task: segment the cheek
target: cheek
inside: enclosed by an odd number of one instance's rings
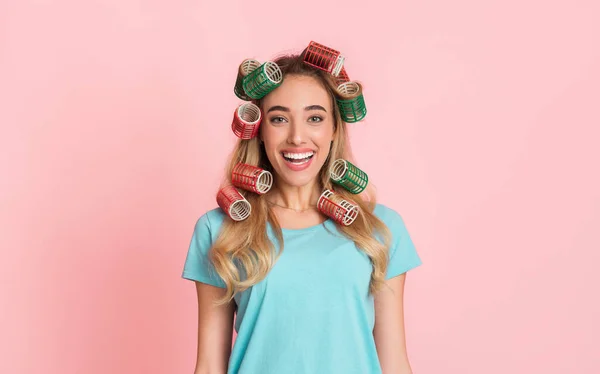
[[[316,131],[314,135],[314,141],[318,144],[320,148],[325,148],[325,150],[328,150],[331,142],[333,138],[333,125],[329,125],[331,126],[324,127],[319,129],[319,131]]]
[[[266,155],[271,165],[276,165],[280,163],[282,161],[278,158],[279,154],[280,142],[279,142],[275,139],[269,138],[271,139],[266,139],[266,142],[264,139],[264,147]]]
[[[266,153],[270,160],[273,161],[275,160],[273,159],[276,155],[277,151],[277,144],[264,142],[266,143],[264,143]]]
[[[269,153],[276,149],[280,142],[280,136],[277,131],[273,131],[273,128],[264,128],[262,132],[261,133],[262,140],[264,144],[265,150]]]

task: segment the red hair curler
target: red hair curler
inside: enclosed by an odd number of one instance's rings
[[[342,68],[339,75],[338,75],[336,79],[336,83],[338,86],[342,84],[350,81],[350,79],[345,69],[345,67],[342,67]]]
[[[235,187],[239,188],[262,195],[269,191],[272,186],[273,180],[272,174],[268,171],[252,165],[242,163],[238,163],[234,168],[232,172],[232,183]]]
[[[315,42],[311,41],[308,47],[305,49],[303,61],[307,64],[330,73],[334,76],[337,77],[343,66],[345,58],[338,51]]]
[[[217,195],[217,202],[220,208],[234,221],[242,221],[249,217],[251,210],[251,205],[237,189],[233,185],[229,185],[222,188]]]
[[[358,207],[354,202],[345,200],[342,196],[330,190],[326,189],[321,195],[318,201],[318,208],[321,212],[329,217],[339,224],[346,226],[352,224],[358,215],[359,211]]]
[[[237,137],[247,140],[253,138],[257,135],[262,118],[262,114],[260,108],[256,105],[252,103],[243,103],[235,110],[232,125],[232,130]]]

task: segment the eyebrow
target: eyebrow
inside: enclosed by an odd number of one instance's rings
[[[272,111],[277,111],[290,112],[290,109],[286,107],[278,105],[276,105],[271,107],[267,110],[267,114],[268,113]],[[321,110],[325,112],[327,112],[327,110],[323,107],[319,105],[311,105],[304,108],[305,111],[316,110]]]

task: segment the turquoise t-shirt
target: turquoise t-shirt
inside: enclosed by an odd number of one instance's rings
[[[235,323],[237,336],[230,356],[228,374],[381,374],[373,333],[375,315],[373,296],[367,295],[372,267],[368,257],[351,241],[336,231],[336,223],[328,219],[322,224],[302,229],[283,229],[284,250],[265,279],[234,297],[238,308]],[[220,287],[226,286],[219,276],[206,256],[215,240],[226,215],[218,207],[201,216],[196,223],[182,274],[184,278]],[[397,276],[421,264],[421,259],[417,253],[401,216],[394,210],[378,203],[374,212],[391,230],[393,237],[386,279]],[[274,244],[278,243],[269,224],[268,234]]]

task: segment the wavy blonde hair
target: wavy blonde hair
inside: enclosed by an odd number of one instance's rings
[[[217,301],[218,306],[231,301],[237,292],[241,292],[264,279],[283,250],[283,236],[280,224],[264,198],[269,194],[262,195],[240,190],[252,207],[252,213],[246,220],[238,222],[226,218],[217,239],[208,254],[218,274],[226,285],[226,295]],[[303,62],[303,54],[298,55],[285,55],[272,60],[281,68],[284,78],[288,75],[310,76],[317,79],[330,95],[334,112],[334,137],[329,155],[318,176],[321,189],[329,189],[358,204],[360,212],[355,221],[349,226],[337,225],[337,229],[356,244],[370,259],[373,269],[370,280],[369,293],[374,294],[383,286],[388,262],[388,255],[391,239],[390,231],[382,221],[375,216],[374,209],[376,204],[375,195],[371,185],[359,195],[353,195],[340,186],[332,183],[329,174],[329,169],[336,159],[342,158],[354,163],[350,148],[346,123],[342,121],[335,99],[339,96],[335,78],[328,73],[309,66]],[[256,136],[249,140],[238,140],[230,157],[221,187],[231,183],[232,170],[239,162],[260,167],[273,173],[273,169],[259,140]],[[267,223],[271,224],[280,248],[279,254],[274,257],[275,247],[267,235]],[[255,104],[262,108],[262,100],[253,100]],[[242,279],[239,266],[242,266],[246,277]],[[376,239],[375,234],[381,235],[382,241]]]

